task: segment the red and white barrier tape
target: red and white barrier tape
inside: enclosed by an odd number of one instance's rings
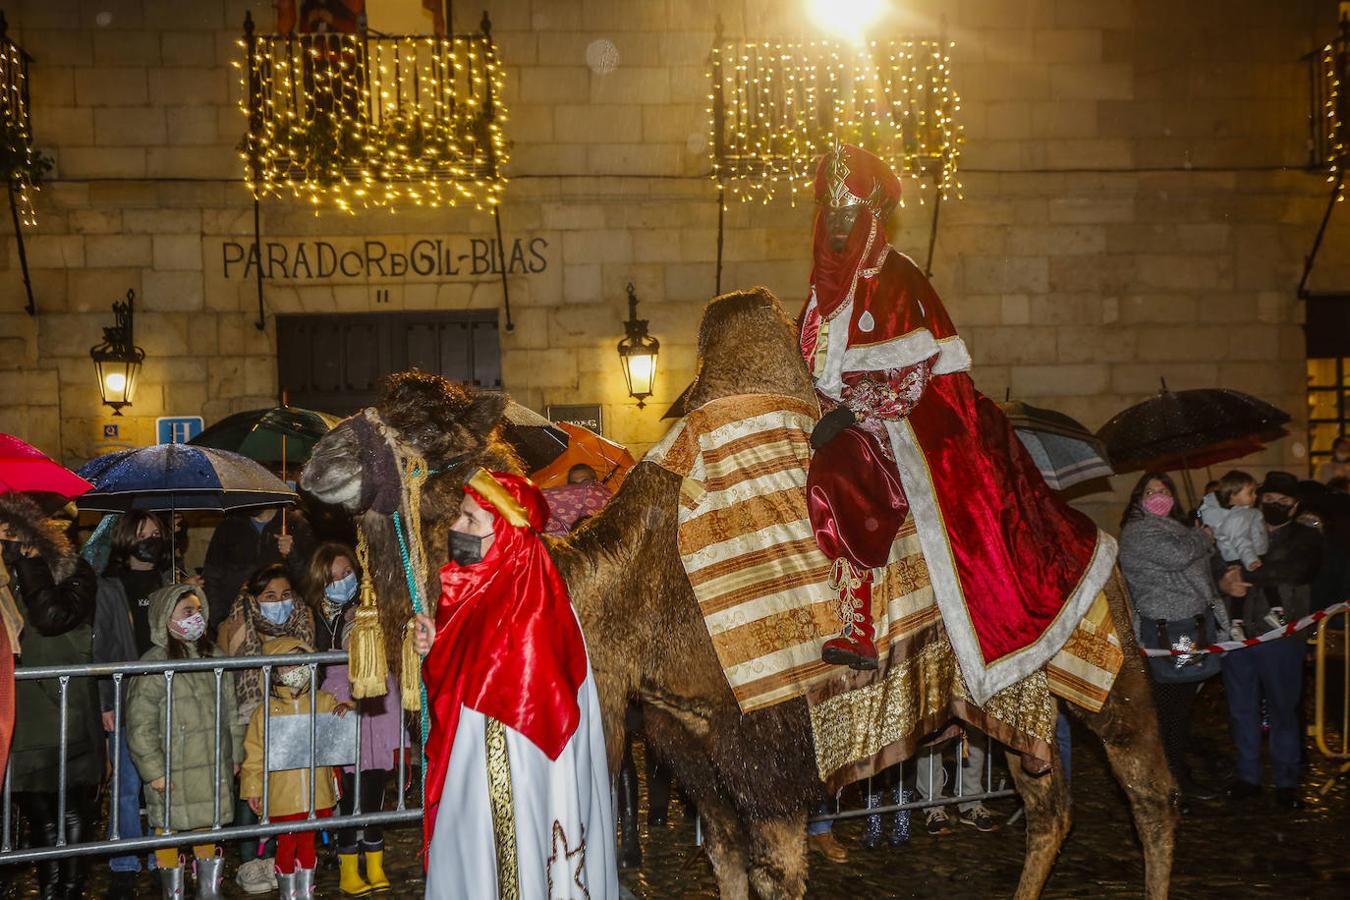
[[[1141,656],[1148,657],[1187,656],[1208,653],[1224,653],[1279,639],[1299,632],[1330,616],[1350,609],[1350,602],[1340,602],[1314,612],[1296,621],[1243,641],[1224,641],[1203,647],[1194,647],[1190,649],[1169,649],[1139,648]]]

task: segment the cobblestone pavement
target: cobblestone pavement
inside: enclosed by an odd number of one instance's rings
[[[1238,806],[1226,800],[1195,804],[1180,824],[1172,894],[1173,898],[1237,898],[1268,895],[1292,898],[1343,898],[1350,895],[1350,859],[1343,842],[1350,829],[1350,774],[1332,781],[1339,767],[1316,755],[1309,742],[1309,758],[1303,793],[1306,806],[1299,812],[1275,812],[1264,798]],[[852,854],[848,865],[833,865],[816,855],[811,858],[810,898],[939,898],[951,900],[1010,896],[1018,879],[1026,833],[1021,821],[988,835],[963,826],[950,836],[929,836],[916,814],[911,842],[898,848],[864,851],[858,845],[863,826],[860,820],[841,822],[836,833]],[[1142,892],[1143,866],[1123,797],[1108,773],[1100,746],[1091,734],[1075,726],[1073,800],[1076,821],[1046,890],[1046,897],[1139,897]],[[643,866],[621,873],[621,882],[641,900],[717,897],[710,865],[695,844],[694,827],[675,800],[668,825],[650,829],[642,819]],[[422,884],[413,829],[392,830],[386,861],[394,877],[396,897],[421,897]],[[1223,759],[1230,750],[1221,684],[1208,683],[1197,706],[1196,734],[1211,744],[1213,760]],[[8,897],[36,897],[31,875],[0,869],[0,884]],[[321,870],[318,895],[338,898],[336,869]],[[1015,799],[991,803],[1001,824],[1018,808]],[[106,870],[95,864],[90,896],[100,896]],[[143,874],[139,896],[159,897],[157,886]],[[228,883],[226,897],[247,896]],[[1222,764],[1215,764],[1210,780],[1221,774]],[[232,876],[236,863],[232,857],[226,871]]]

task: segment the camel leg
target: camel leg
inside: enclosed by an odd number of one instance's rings
[[[1071,802],[1062,764],[1056,747],[1053,752],[1052,767],[1049,773],[1037,777],[1023,770],[1021,754],[1010,751],[1007,755],[1009,770],[1023,802],[1027,825],[1027,843],[1024,864],[1015,895],[1016,900],[1032,900],[1040,896],[1071,825]]]
[[[1121,639],[1124,662],[1102,710],[1093,714],[1070,704],[1065,705],[1102,739],[1112,770],[1130,800],[1133,818],[1144,853],[1146,896],[1151,900],[1163,900],[1168,896],[1175,838],[1177,789],[1161,743],[1151,684],[1144,660],[1139,654],[1133,631],[1133,613],[1124,582],[1117,571],[1105,589],[1117,633]]]
[[[745,836],[734,810],[719,801],[708,802],[706,798],[698,804],[704,839],[704,847],[716,875],[721,900],[750,900],[751,896],[745,850]]]
[[[751,822],[748,827],[750,840],[749,881],[756,897],[766,900],[799,900],[805,895],[808,871],[805,836],[806,832],[806,816],[804,812],[794,816]]]
[[[1150,683],[1132,638],[1126,641],[1126,658],[1113,688],[1100,713],[1089,713],[1068,705],[1103,741],[1113,773],[1129,798],[1136,829],[1143,847],[1146,895],[1149,900],[1163,900],[1168,896],[1173,856],[1176,808],[1173,802],[1177,790],[1162,747]]]

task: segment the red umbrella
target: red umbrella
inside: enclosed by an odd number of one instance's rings
[[[15,492],[39,492],[56,494],[67,500],[80,496],[92,489],[92,484],[54,461],[29,444],[11,435],[0,433],[0,493]]]

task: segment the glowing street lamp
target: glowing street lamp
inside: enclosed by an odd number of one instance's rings
[[[859,42],[863,41],[865,30],[885,13],[888,0],[805,0],[808,13],[817,26],[843,39]]]
[[[624,370],[629,395],[638,401],[638,408],[645,408],[645,399],[653,395],[657,357],[659,349],[659,341],[647,333],[647,320],[637,320],[637,299],[633,283],[628,283],[627,290],[629,309],[628,319],[625,323],[626,336],[618,343],[618,350]]]
[[[104,327],[104,341],[90,349],[90,355],[96,368],[102,402],[113,408],[113,416],[120,416],[122,407],[132,403],[140,369],[145,356],[143,349],[135,346],[133,334],[134,290],[128,290],[126,301],[113,303],[115,323],[112,327]]]

